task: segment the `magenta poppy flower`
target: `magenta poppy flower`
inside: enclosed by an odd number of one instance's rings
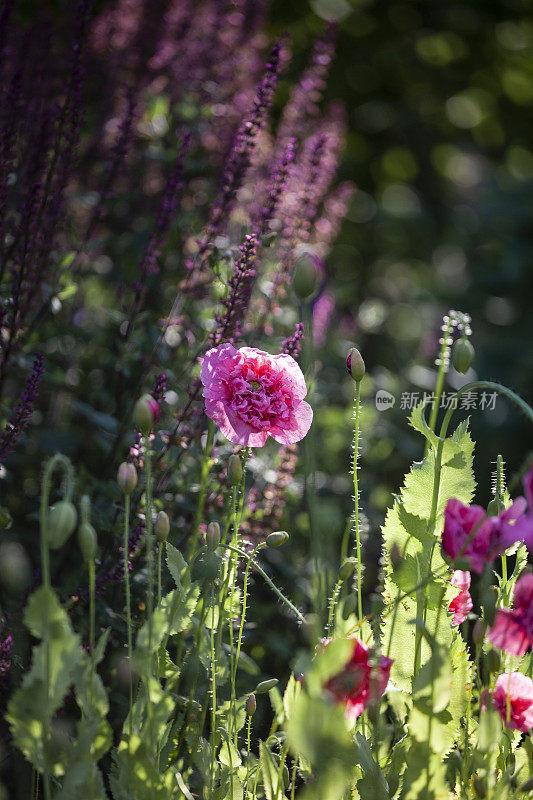
[[[273,355],[254,348],[244,347],[237,351],[231,344],[226,343],[209,350],[204,357],[201,369],[201,380],[204,386],[205,409],[208,416],[219,426],[222,433],[233,443],[254,447],[262,447],[270,435],[282,445],[292,444],[302,439],[308,432],[314,415],[311,407],[304,399],[307,389],[301,369],[292,357],[285,354]]]
[[[478,574],[482,572],[485,564],[491,562],[517,541],[524,541],[530,548],[533,541],[533,524],[522,524],[522,518],[526,509],[525,498],[518,498],[509,508],[504,510],[496,517],[488,517],[483,507],[475,505],[467,506],[458,500],[453,498],[448,501],[445,510],[444,528],[442,536],[442,546],[444,553],[453,561],[460,556],[469,561],[470,569]]]
[[[373,671],[369,661],[369,648],[362,642],[354,637],[352,655],[341,671],[327,681],[324,689],[336,702],[345,706],[345,715],[347,720],[352,721],[356,719],[370,703],[380,698],[386,690],[393,660],[382,655],[377,667]],[[331,640],[326,640],[322,643],[327,646]]]
[[[516,583],[514,591],[512,609],[498,609],[493,626],[488,633],[488,638],[496,647],[516,656],[522,656],[533,643],[533,574],[524,574]]]
[[[469,591],[471,580],[470,572],[466,571],[456,570],[449,581],[452,585],[460,589],[458,595],[452,599],[449,605],[449,611],[454,614],[451,624],[454,626],[462,624],[473,607],[473,602]]]
[[[519,672],[502,673],[497,679],[493,695],[493,704],[499,713],[505,725],[513,729],[526,733],[533,727],[533,680]],[[509,719],[508,716],[508,698],[509,700]]]

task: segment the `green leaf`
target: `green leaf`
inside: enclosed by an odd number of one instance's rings
[[[381,769],[373,758],[370,743],[361,733],[355,733],[356,759],[363,772],[363,777],[356,783],[361,799],[362,800],[390,800],[389,789],[384,775]]]
[[[276,762],[272,754],[263,741],[260,741],[260,766],[266,800],[279,800],[283,797],[282,790],[282,781],[278,781],[279,766]]]
[[[182,591],[190,585],[190,573],[188,565],[180,551],[167,542],[166,545],[166,558],[167,566],[178,589]]]

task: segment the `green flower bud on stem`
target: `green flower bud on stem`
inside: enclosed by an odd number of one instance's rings
[[[266,680],[259,683],[254,690],[254,694],[260,694],[269,692],[273,688],[279,683],[278,679],[273,678],[273,679]]]
[[[88,522],[82,522],[78,530],[78,542],[84,559],[87,563],[95,559],[97,548],[97,535],[93,526]]]
[[[365,364],[360,352],[355,348],[351,348],[346,359],[346,367],[349,375],[352,377],[355,382],[360,382],[365,374]]]
[[[493,498],[489,503],[487,507],[487,512],[488,516],[492,517],[496,517],[499,513],[505,509],[505,506],[502,500],[495,498]]]
[[[241,483],[243,471],[242,466],[241,458],[236,454],[230,456],[228,460],[227,473],[229,481],[232,486],[237,486]]]
[[[471,366],[475,353],[474,349],[470,341],[465,336],[460,339],[456,340],[452,348],[452,363],[458,373],[465,374]]]
[[[210,551],[215,551],[220,543],[221,536],[220,527],[217,522],[210,522],[207,527],[206,534],[206,545]]]
[[[310,298],[316,294],[319,283],[319,275],[317,267],[317,257],[308,252],[304,252],[297,257],[293,272],[292,281],[292,286],[296,297],[300,300],[305,300]]]
[[[167,539],[169,533],[170,527],[170,521],[168,516],[165,511],[160,511],[157,515],[154,528],[155,533],[158,541],[164,543]]]
[[[129,495],[133,492],[137,485],[138,479],[137,471],[134,465],[124,461],[118,468],[117,479],[118,486],[125,495]]]
[[[279,547],[286,543],[289,538],[289,534],[284,531],[276,531],[268,535],[266,539],[266,544],[270,547]]]
[[[48,544],[51,549],[58,549],[66,542],[73,532],[76,526],[77,520],[77,512],[73,504],[70,501],[64,500],[57,503],[49,509],[46,528]]]
[[[351,577],[355,571],[357,564],[356,558],[352,557],[347,557],[343,562],[339,570],[339,576],[340,580],[345,581]]]
[[[247,715],[251,717],[255,713],[257,705],[255,696],[252,692],[248,697],[246,703],[246,711]]]
[[[354,614],[357,608],[357,594],[349,594],[345,599],[343,603],[342,614],[343,620],[347,620],[352,614]]]
[[[150,433],[159,414],[159,405],[150,394],[145,394],[136,402],[133,413],[133,420],[135,427],[145,435]]]

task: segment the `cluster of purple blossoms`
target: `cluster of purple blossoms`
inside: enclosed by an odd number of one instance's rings
[[[36,354],[31,373],[27,381],[24,390],[18,402],[12,412],[4,429],[0,435],[0,461],[13,452],[17,441],[25,430],[34,411],[35,403],[39,393],[39,387],[45,371],[44,364],[44,358],[43,354]]]

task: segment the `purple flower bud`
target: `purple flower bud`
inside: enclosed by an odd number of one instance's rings
[[[133,419],[135,426],[144,434],[148,434],[152,430],[153,426],[159,415],[159,405],[150,394],[145,394],[135,404],[133,415]]]
[[[365,373],[365,366],[364,361],[359,351],[355,348],[351,348],[346,359],[346,367],[349,375],[357,382],[361,381]]]

